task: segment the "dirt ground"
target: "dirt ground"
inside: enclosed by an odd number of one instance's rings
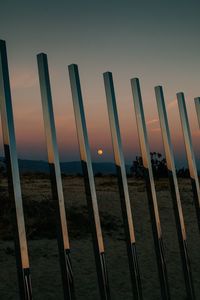
[[[33,293],[33,299],[40,300],[63,299],[59,261],[56,237],[54,203],[52,199],[49,178],[36,174],[23,176],[22,181],[22,189],[30,259]],[[97,300],[99,296],[89,221],[82,177],[64,176],[63,181],[71,249],[71,256],[74,274],[75,288],[77,299]],[[100,215],[105,245],[107,265],[112,299],[117,300],[126,300],[133,299],[131,287],[120,202],[116,178],[111,175],[95,178]],[[143,291],[144,299],[153,300],[161,299],[150,219],[144,181],[129,178],[129,189],[135,228],[137,248]],[[161,179],[156,182],[156,188],[162,228],[166,261],[171,295],[172,299],[186,299],[183,274],[178,243],[172,203],[167,179]],[[12,239],[12,228],[10,220],[9,203],[7,196],[7,184],[5,179],[0,180],[0,199],[1,203],[0,222],[0,299],[4,300],[11,299],[15,300],[19,299],[17,282],[14,246]],[[200,240],[192,194],[190,180],[180,178],[179,182],[188,240],[188,249],[197,299],[200,299]]]

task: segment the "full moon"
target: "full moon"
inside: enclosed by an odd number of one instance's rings
[[[103,150],[102,149],[98,149],[97,153],[99,154],[97,155],[101,155],[99,156],[103,155]]]

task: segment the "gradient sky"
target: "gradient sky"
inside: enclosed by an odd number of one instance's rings
[[[0,9],[0,39],[6,39],[8,54],[12,95],[18,153],[20,158],[33,159],[47,159],[46,153],[40,93],[37,70],[36,55],[40,52],[46,52],[48,56],[58,141],[61,161],[67,161],[79,159],[75,125],[67,65],[74,63],[79,65],[89,136],[92,152],[93,161],[113,161],[112,150],[102,73],[109,70],[113,73],[124,150],[126,162],[131,162],[139,151],[137,132],[130,83],[130,78],[139,76],[141,83],[144,107],[148,128],[151,151],[163,151],[162,142],[153,87],[158,84],[163,85],[176,157],[179,166],[184,162],[185,154],[176,99],[176,92],[185,92],[196,158],[199,162],[200,145],[199,140],[200,136],[193,98],[200,95],[200,20],[199,16],[200,8],[200,2],[191,0],[145,1],[120,1],[116,0],[86,1],[45,1],[20,1],[1,0]],[[0,128],[0,156],[3,152],[1,126]],[[100,158],[96,153],[98,148],[104,149],[104,155]]]

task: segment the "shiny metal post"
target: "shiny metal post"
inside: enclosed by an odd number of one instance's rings
[[[155,89],[155,93],[156,97],[160,123],[165,153],[169,179],[172,199],[175,218],[180,251],[182,262],[184,276],[187,295],[188,299],[195,299],[195,295],[194,291],[192,275],[191,270],[189,256],[188,258],[187,240],[185,227],[183,214],[178,184],[175,165],[172,145],[170,133],[169,128],[167,115],[164,98],[163,90],[161,86],[157,86]]]
[[[133,100],[135,109],[136,119],[138,130],[141,151],[143,163],[144,172],[144,176],[146,184],[147,194],[148,198],[151,221],[157,260],[161,290],[162,299],[170,299],[170,295],[168,281],[167,272],[164,254],[162,234],[159,214],[155,186],[150,156],[150,151],[148,141],[147,132],[144,114],[141,93],[140,86],[138,77],[133,79],[131,79],[131,83],[133,96]]]
[[[9,75],[6,46],[6,42],[0,39],[0,108],[2,124],[3,138],[4,147],[7,169],[8,181],[9,195],[11,202],[13,222],[13,225],[15,233],[15,249],[17,265],[20,296],[21,300],[28,300],[32,299],[32,294],[30,272],[29,261],[25,228],[23,207],[21,190],[19,170],[15,136],[11,94],[10,88]]]
[[[109,119],[112,138],[112,142],[113,146],[115,162],[118,180],[118,184],[120,196],[122,213],[123,219],[126,238],[127,249],[131,276],[132,281],[133,293],[134,299],[142,299],[142,290],[136,249],[135,235],[132,214],[130,201],[127,181],[125,165],[122,147],[121,137],[117,109],[115,95],[113,80],[111,72],[107,72],[103,74],[104,78],[104,82],[106,94],[107,103]]]
[[[51,91],[49,74],[48,65],[47,54],[41,53],[37,55],[38,70],[40,85],[43,114],[46,137],[47,148],[48,154],[48,161],[50,169],[51,183],[53,198],[56,204],[57,222],[58,244],[63,287],[64,294],[64,298],[68,300],[75,298],[74,289],[73,276],[71,263],[70,256],[70,249],[68,233],[66,217],[62,181],[60,167],[59,157],[56,134],[56,130],[55,126],[53,108]]]
[[[199,128],[200,126],[200,97],[198,97],[194,99],[195,103],[196,111],[198,120]]]
[[[94,178],[91,159],[88,136],[84,111],[82,95],[80,81],[79,77],[78,66],[73,64],[68,67],[71,87],[74,110],[80,153],[82,167],[84,178],[85,188],[88,207],[91,226],[93,239],[94,252],[95,256],[97,272],[98,277],[100,294],[102,299],[110,299],[110,294],[106,266],[104,250],[104,246],[101,227],[96,193]]]
[[[198,176],[194,153],[192,144],[192,140],[191,135],[189,123],[186,107],[184,94],[181,92],[182,93],[177,93],[177,97],[181,122],[184,140],[189,169],[192,186],[194,201],[198,223],[199,230],[200,232],[200,189]]]

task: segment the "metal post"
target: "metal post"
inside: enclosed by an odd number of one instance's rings
[[[134,228],[132,216],[131,207],[128,188],[125,165],[122,147],[118,116],[115,95],[112,73],[107,72],[103,74],[104,78],[104,82],[106,94],[108,111],[111,131],[115,162],[117,173],[119,190],[121,202],[121,206],[125,231],[127,248],[129,263],[130,270],[132,282],[133,292],[134,299],[142,299],[142,290],[136,249],[136,245]]]
[[[199,125],[200,128],[200,97],[198,97],[193,100],[195,100],[195,104],[197,116]]]
[[[104,251],[104,246],[100,222],[98,206],[95,186],[92,165],[89,144],[86,124],[80,82],[78,69],[77,65],[73,64],[69,66],[69,72],[71,87],[74,109],[79,145],[82,166],[87,200],[92,231],[93,239],[93,243],[97,270],[101,299],[110,299],[110,295],[106,265]]]
[[[186,107],[184,94],[182,93],[177,93],[177,97],[182,128],[187,157],[190,175],[192,186],[194,201],[198,223],[199,230],[200,232],[200,189],[198,176],[194,153],[192,145],[192,142],[190,129],[188,117]]]
[[[60,262],[62,277],[64,296],[65,299],[74,299],[74,287],[72,270],[70,256],[70,249],[68,233],[66,218],[65,207],[61,175],[59,157],[56,135],[52,100],[50,82],[48,66],[47,55],[43,53],[37,55],[38,68],[40,85],[40,86],[45,130],[48,155],[48,161],[50,169],[51,183],[53,198],[56,202],[57,218],[58,246],[59,250]]]
[[[7,57],[6,44],[4,40],[0,40],[0,109],[2,122],[3,140],[4,146],[5,156],[7,167],[8,180],[9,196],[11,200],[13,223],[15,234],[15,245],[18,276],[20,295],[21,300],[28,300],[32,299],[32,294],[30,272],[29,261],[25,228],[23,207],[19,173],[18,160],[16,148],[15,134],[14,125],[11,96],[8,65]]]
[[[195,299],[195,295],[194,291],[192,275],[191,271],[190,262],[188,255],[187,244],[187,240],[185,227],[183,214],[178,184],[175,165],[174,158],[173,150],[169,128],[167,115],[164,98],[163,90],[161,86],[157,86],[155,89],[158,111],[163,141],[165,153],[169,179],[171,191],[171,195],[172,199],[177,231],[182,262],[184,276],[187,295],[189,300]]]
[[[168,281],[167,272],[164,254],[162,234],[159,214],[156,193],[151,162],[150,155],[146,126],[144,114],[141,94],[139,81],[138,77],[133,79],[131,79],[131,83],[133,96],[133,100],[135,109],[136,119],[138,130],[141,151],[143,163],[145,180],[149,205],[154,241],[157,260],[161,290],[161,294],[163,299],[170,299],[170,295]]]

